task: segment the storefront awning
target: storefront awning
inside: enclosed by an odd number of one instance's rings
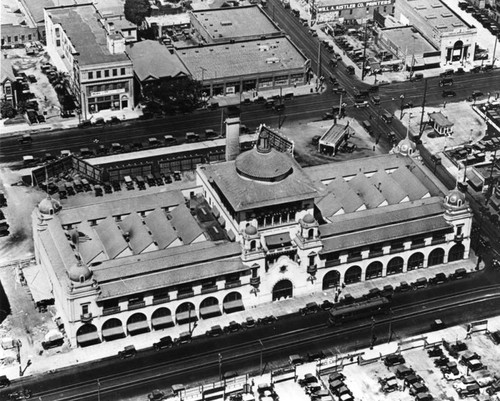
[[[184,324],[190,322],[188,321],[194,322],[198,320],[198,319],[195,312],[193,311],[190,312],[188,311],[184,312],[181,312],[176,314],[176,320],[178,324]]]
[[[221,315],[221,313],[219,305],[211,305],[209,306],[208,306],[200,308],[200,315],[202,318],[206,318],[210,317],[217,316]]]
[[[136,334],[149,331],[150,330],[148,324],[147,320],[142,320],[144,321],[140,321],[127,324],[127,329],[130,334]]]
[[[120,326],[117,326],[108,328],[102,330],[102,334],[103,338],[113,338],[124,337],[125,335],[122,327]]]
[[[223,307],[225,313],[232,313],[238,311],[244,310],[243,300],[239,299],[238,300],[228,301],[229,302],[224,302]]]
[[[152,325],[154,329],[159,329],[169,327],[174,325],[173,319],[172,319],[171,315],[167,315],[165,316],[161,316],[153,318],[152,319]]]
[[[88,345],[97,343],[101,342],[97,331],[93,331],[95,332],[91,332],[77,335],[77,340],[78,344],[83,345]]]
[[[39,265],[35,265],[24,268],[22,271],[32,295],[35,302],[54,299],[52,292],[51,284],[46,275],[44,274]]]

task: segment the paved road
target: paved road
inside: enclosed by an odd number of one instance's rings
[[[187,383],[204,379],[213,380],[218,376],[218,353],[223,357],[222,371],[236,370],[239,374],[258,371],[261,350],[264,363],[285,360],[288,355],[296,353],[304,354],[319,350],[331,350],[352,351],[368,345],[371,333],[369,319],[349,323],[339,327],[330,328],[325,325],[327,314],[323,312],[305,317],[294,315],[281,319],[273,326],[265,326],[216,339],[198,338],[191,344],[157,353],[152,350],[141,351],[134,360],[120,360],[113,358],[32,378],[25,378],[22,383],[33,391],[35,399],[41,396],[43,400],[86,399],[96,399],[98,378],[102,399],[111,400],[148,392],[155,388],[181,382]],[[393,315],[376,317],[375,332],[379,343],[388,340],[390,324],[395,338],[426,332],[431,321],[436,318],[442,318],[450,325],[494,315],[500,306],[499,290],[500,275],[491,269],[477,273],[473,278],[397,295],[392,302]],[[19,382],[7,389],[0,391],[0,399],[4,399],[7,393],[20,387]]]

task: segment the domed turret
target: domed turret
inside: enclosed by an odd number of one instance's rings
[[[313,216],[309,213],[305,215],[302,220],[303,220],[304,223],[309,224],[314,224],[315,222],[315,220]]]
[[[68,271],[68,275],[71,281],[80,283],[85,281],[89,279],[92,275],[92,273],[88,267],[86,265],[82,264],[77,264],[71,267],[70,267]]]
[[[415,152],[416,148],[416,144],[413,142],[407,137],[406,137],[399,142],[397,146],[397,153],[401,154],[405,156],[409,156],[413,154]]]
[[[245,229],[245,234],[249,236],[253,236],[257,234],[257,228],[252,225],[248,225]]]
[[[455,188],[449,192],[445,199],[446,205],[452,207],[456,208],[464,206],[466,203],[466,198],[464,193],[462,192],[457,188]]]
[[[56,213],[61,209],[61,205],[60,204],[57,200],[53,199],[49,196],[45,198],[39,203],[38,208],[39,212],[46,215],[52,215]]]

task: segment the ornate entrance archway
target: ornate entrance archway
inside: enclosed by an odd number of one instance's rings
[[[332,270],[325,274],[323,281],[322,289],[324,290],[339,287],[340,285],[340,274],[337,270]]]
[[[272,290],[273,301],[275,301],[283,298],[284,299],[293,297],[293,285],[291,281],[287,279],[283,279],[276,283]]]

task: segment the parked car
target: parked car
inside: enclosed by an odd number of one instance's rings
[[[406,363],[404,357],[400,354],[390,354],[386,356],[384,360],[384,365],[388,367],[389,367]]]
[[[130,358],[134,358],[136,356],[137,352],[134,346],[132,345],[128,345],[130,346],[125,346],[124,349],[118,352],[118,355],[120,359]]]
[[[245,321],[242,323],[242,327],[245,329],[248,329],[256,327],[256,321],[251,317],[247,317]]]
[[[209,337],[217,337],[223,334],[224,334],[224,332],[220,325],[214,325],[216,326],[212,326],[209,330],[206,331],[206,336]]]
[[[269,315],[258,319],[257,322],[258,325],[267,325],[274,324],[278,319],[273,315]]]
[[[153,348],[157,351],[159,351],[165,348],[171,348],[173,345],[173,341],[171,337],[172,336],[166,336],[161,338],[159,338],[161,339],[157,342],[153,344]]]
[[[320,311],[320,309],[319,305],[315,302],[308,302],[305,307],[299,309],[300,314],[304,316],[309,314],[313,314],[316,313]]]
[[[227,333],[234,333],[239,331],[242,329],[242,325],[234,321],[230,321],[230,322],[227,327],[226,325],[223,330]]]

